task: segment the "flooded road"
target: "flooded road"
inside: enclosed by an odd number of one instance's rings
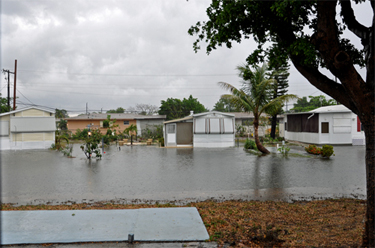
[[[260,157],[246,152],[241,148],[200,148],[190,149],[186,148],[172,149],[159,148],[154,146],[123,146],[120,151],[115,145],[108,148],[102,159],[88,161],[78,145],[74,145],[73,158],[64,157],[62,153],[48,150],[1,151],[1,199],[3,203],[34,204],[45,203],[58,204],[70,201],[75,202],[114,201],[121,203],[136,201],[163,202],[178,201],[185,202],[212,199],[222,200],[231,199],[256,200],[296,200],[317,198],[346,197],[365,198],[365,146],[335,146],[334,150],[336,155],[330,159],[323,159],[314,156],[308,157],[295,156],[283,157],[278,153]],[[297,147],[292,148],[291,153],[309,155]]]

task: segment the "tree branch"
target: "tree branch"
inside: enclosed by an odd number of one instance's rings
[[[337,83],[329,78],[323,74],[316,68],[305,66],[296,61],[295,59],[291,58],[292,61],[297,70],[314,86],[318,89],[325,93],[329,95],[336,100],[350,109],[355,113],[359,113],[357,108],[347,95],[348,94],[342,84]]]
[[[342,9],[341,12],[343,19],[344,22],[347,26],[350,31],[351,31],[360,38],[361,38],[362,44],[364,45],[368,43],[369,33],[369,28],[366,27],[358,22],[355,17],[354,12],[351,6],[351,2],[347,0],[340,0],[341,5]]]

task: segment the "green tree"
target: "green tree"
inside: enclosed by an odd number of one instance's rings
[[[307,112],[323,106],[337,105],[336,104],[336,102],[332,99],[327,100],[324,95],[319,95],[321,96],[309,96],[310,100],[307,100],[307,97],[303,97],[297,100],[297,101],[292,109],[289,110],[292,112]]]
[[[112,109],[107,111],[106,113],[124,113],[125,111],[125,109],[121,107],[119,107],[115,110]]]
[[[287,93],[289,84],[288,83],[289,71],[288,73],[289,67],[289,65],[287,61],[282,62],[284,63],[279,64],[279,63],[271,65],[271,63],[269,69],[271,71],[270,78],[274,79],[274,83],[271,92],[271,99],[274,99]],[[277,111],[276,109],[275,113],[271,114],[271,130],[270,135],[274,140],[276,136],[277,116],[283,112],[282,108],[283,106],[283,103]]]
[[[7,98],[5,98],[1,97],[1,92],[0,95],[0,113],[10,112],[12,110],[11,106],[8,106],[8,102]],[[10,98],[10,101],[12,101],[12,98]]]
[[[375,247],[375,153],[375,114],[375,39],[375,1],[356,0],[352,1],[341,0],[323,1],[292,1],[288,0],[272,1],[242,1],[212,0],[211,4],[207,9],[208,21],[196,24],[189,29],[189,34],[199,36],[193,47],[196,51],[200,48],[198,44],[202,40],[207,41],[207,52],[209,53],[218,46],[225,45],[230,48],[233,42],[239,42],[243,39],[253,39],[258,43],[258,47],[252,51],[247,60],[250,65],[267,60],[273,62],[288,57],[299,72],[314,86],[350,109],[359,117],[364,129],[366,137],[366,187],[367,203],[365,223],[365,229],[362,246]],[[358,21],[352,7],[353,3],[358,4],[368,3],[373,15],[368,17],[372,22],[368,27]],[[354,66],[357,65],[367,68],[365,80]],[[358,49],[353,43],[354,39],[360,39],[362,47]],[[329,77],[321,71],[323,66],[333,75]],[[351,32],[353,39],[344,36],[344,30]],[[340,10],[341,19],[335,11]],[[332,80],[335,76],[339,81]]]
[[[182,101],[183,113],[183,116],[180,117],[188,116],[190,113],[190,111],[194,111],[195,114],[204,112],[208,112],[208,111],[203,104],[200,103],[197,99],[198,98],[193,98],[191,94],[187,99],[185,97]]]
[[[229,99],[223,98],[221,97],[218,102],[216,102],[214,106],[213,111],[228,112],[242,112],[242,109],[239,108],[234,105]]]
[[[165,101],[163,100],[161,101],[161,105],[159,108],[159,112],[158,110],[159,115],[166,115],[166,120],[178,119],[179,118],[183,117],[183,110],[182,101],[179,99],[173,98],[169,98]]]
[[[158,111],[159,115],[166,115],[166,119],[169,120],[181,118],[189,115],[191,110],[195,112],[193,113],[200,113],[208,111],[197,99],[198,98],[193,98],[191,94],[188,99],[184,98],[183,100],[173,98],[169,98],[165,101],[163,100],[161,101],[161,105]]]
[[[67,111],[64,109],[55,109],[55,118],[60,118],[60,119],[64,118],[68,118],[69,117]]]
[[[88,159],[90,159],[92,158],[92,154],[95,154],[96,158],[101,158],[102,156],[99,146],[100,143],[102,138],[102,135],[99,129],[94,129],[89,132],[89,135],[86,136],[85,143],[82,145],[80,147]]]
[[[61,120],[57,122],[57,125],[58,129],[63,130],[67,130],[67,120],[61,119],[59,119]]]
[[[241,89],[236,88],[230,84],[223,82],[219,82],[219,85],[226,89],[230,90],[232,94],[223,96],[245,111],[246,112],[252,112],[254,116],[254,122],[253,120],[255,142],[259,151],[268,155],[269,151],[261,144],[258,133],[258,129],[260,124],[260,117],[262,113],[273,113],[278,110],[285,100],[296,98],[296,95],[283,95],[276,98],[272,99],[273,95],[270,94],[275,80],[273,79],[268,79],[266,74],[268,69],[265,63],[262,67],[254,66],[254,72],[246,65],[237,67],[240,76],[243,80]]]

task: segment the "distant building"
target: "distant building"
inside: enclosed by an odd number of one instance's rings
[[[229,113],[234,115],[235,117],[235,126],[240,125],[245,127],[247,132],[251,134],[255,133],[254,132],[253,122],[254,120],[254,116],[252,112],[229,112]],[[278,115],[277,117],[277,121],[279,124],[279,135],[280,137],[284,137],[284,115]],[[271,125],[267,124],[268,125],[260,125],[258,129],[258,132],[259,136],[264,136],[269,133],[266,132],[271,129]],[[271,118],[270,117],[270,116],[262,112],[261,117]]]
[[[335,105],[331,106],[327,106],[316,109],[309,112],[289,114],[286,115],[285,132],[285,139],[288,140],[297,141],[314,144],[324,144],[361,145],[365,145],[365,135],[358,117],[349,109],[342,105]]]
[[[36,149],[46,149],[51,147],[51,145],[55,143],[55,134],[56,128],[55,115],[54,111],[52,111],[36,107],[29,107],[27,108],[19,109],[5,113],[0,114],[0,150]]]
[[[67,121],[67,126],[68,130],[74,133],[79,129],[82,130],[89,127],[89,125],[91,129],[99,129],[103,135],[107,132],[107,128],[103,128],[103,121],[106,120],[108,115],[110,115],[110,120],[116,120],[115,124],[119,126],[116,130],[122,132],[132,124],[137,126],[137,134],[141,135],[143,130],[147,128],[152,129],[156,125],[162,125],[166,118],[166,115],[144,115],[124,113],[102,113],[100,114],[89,114],[81,115],[69,118],[65,118]]]
[[[213,111],[199,114],[192,114],[184,118],[164,122],[164,132],[165,146],[168,147],[229,147],[234,146],[235,130],[235,120],[233,114],[221,112]]]

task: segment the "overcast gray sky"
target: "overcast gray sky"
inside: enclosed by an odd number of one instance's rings
[[[14,63],[16,58],[18,63],[17,84],[18,107],[27,106],[22,104],[35,104],[47,107],[65,109],[71,112],[85,112],[87,103],[90,111],[103,111],[120,107],[127,108],[138,103],[150,104],[160,106],[160,101],[169,98],[186,98],[190,95],[196,98],[207,108],[211,109],[225,91],[218,86],[216,82],[223,81],[240,87],[240,80],[235,69],[238,65],[242,64],[255,46],[255,42],[248,40],[234,45],[232,49],[221,47],[214,51],[208,56],[203,48],[198,54],[193,51],[192,45],[196,38],[187,34],[188,29],[198,21],[208,20],[205,12],[210,0],[54,0],[1,0],[1,69],[8,69],[14,72]],[[290,71],[289,92],[299,96],[318,95],[323,94],[312,86],[292,67]],[[365,25],[369,25],[372,18],[369,4],[357,9],[358,16]],[[1,93],[4,98],[7,94],[6,82],[2,73],[1,78]],[[355,40],[355,44],[362,49],[359,40]],[[10,82],[13,86],[13,76]]]

